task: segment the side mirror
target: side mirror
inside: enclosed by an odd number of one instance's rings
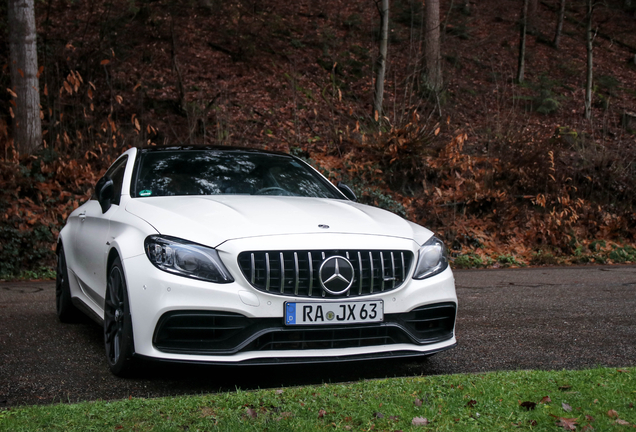
[[[95,187],[95,195],[101,207],[103,213],[105,213],[111,206],[114,195],[114,185],[112,179],[108,178],[110,177],[103,176],[97,183]]]
[[[357,199],[357,198],[355,194],[351,188],[345,184],[341,182],[338,182],[337,187],[348,199],[356,203]]]

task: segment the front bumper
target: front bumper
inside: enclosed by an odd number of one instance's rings
[[[189,358],[181,359],[170,359],[150,357],[135,353],[134,357],[143,360],[161,363],[172,364],[188,364],[205,365],[228,366],[284,365],[320,363],[339,363],[357,361],[392,359],[400,359],[414,357],[426,357],[455,347],[457,343],[455,343],[434,349],[430,349],[423,353],[410,350],[381,351],[364,354],[322,356],[312,357],[305,355],[301,357],[258,357],[238,362],[234,362],[207,360],[193,360]]]
[[[157,324],[153,338],[153,345],[162,352],[198,355],[235,355],[242,352],[250,352],[324,350],[404,344],[427,345],[452,339],[456,312],[456,306],[453,302],[419,307],[408,313],[385,315],[383,322],[370,324],[314,326],[285,326],[280,318],[250,318],[234,313],[207,311],[172,311],[163,315]]]
[[[218,252],[237,281],[229,284],[214,284],[186,278],[163,272],[152,265],[144,254],[124,260],[133,326],[135,352],[137,356],[168,361],[226,364],[251,364],[357,360],[367,358],[400,357],[430,354],[453,347],[456,343],[454,328],[457,302],[453,276],[450,269],[425,280],[415,280],[411,278],[398,289],[364,296],[364,300],[382,300],[384,305],[384,322],[373,324],[309,327],[287,327],[284,323],[284,302],[299,301],[296,297],[259,291],[251,287],[242,275],[237,263],[229,257],[238,255],[234,249],[247,250],[243,245],[234,245]],[[402,239],[388,239],[386,247],[418,250],[416,245]],[[319,301],[345,301],[346,299],[315,299]]]

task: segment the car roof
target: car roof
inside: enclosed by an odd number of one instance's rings
[[[287,153],[260,149],[248,147],[208,145],[176,145],[174,146],[145,146],[140,149],[141,153],[172,151],[208,151],[237,152],[252,153],[274,155],[280,156],[293,157]]]

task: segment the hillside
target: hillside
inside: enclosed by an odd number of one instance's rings
[[[114,157],[130,146],[198,143],[258,147],[287,151],[309,159],[328,176],[350,183],[362,201],[379,205],[433,229],[446,240],[458,267],[636,261],[636,135],[628,113],[636,112],[636,6],[622,0],[609,0],[594,11],[594,104],[592,121],[583,120],[585,72],[584,6],[569,1],[560,48],[551,44],[556,24],[557,0],[540,2],[527,42],[525,83],[515,84],[521,2],[486,0],[469,3],[445,0],[441,5],[445,89],[440,95],[426,91],[420,78],[423,33],[421,2],[408,0],[391,1],[391,30],[385,100],[386,119],[377,124],[372,115],[374,69],[380,20],[374,3],[368,0],[282,1],[154,0],[51,0],[37,3],[38,41],[46,149],[36,156],[18,159],[9,145],[9,94],[0,96],[1,209],[5,219],[0,223],[0,278],[53,263],[52,243],[69,212],[90,195],[92,186]],[[10,86],[6,65],[0,78],[5,88]],[[6,28],[0,54],[7,63]]]

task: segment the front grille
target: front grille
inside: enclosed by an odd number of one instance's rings
[[[453,302],[420,307],[408,313],[398,314],[385,314],[384,322],[364,325],[316,326],[285,326],[280,318],[250,318],[234,313],[207,311],[174,311],[164,314],[158,322],[153,339],[154,346],[160,351],[186,354],[231,355],[241,352],[280,350],[298,350],[350,348],[400,344],[426,345],[443,341],[452,338],[454,329],[456,306]]]
[[[395,250],[331,250],[321,251],[313,250],[311,251],[265,251],[243,252],[238,256],[238,262],[244,276],[254,288],[266,292],[301,297],[336,297],[322,290],[319,279],[319,269],[324,260],[333,256],[342,256],[350,261],[354,269],[354,279],[351,288],[347,291],[346,296],[354,297],[392,290],[401,286],[408,276],[413,258],[412,252]]]

